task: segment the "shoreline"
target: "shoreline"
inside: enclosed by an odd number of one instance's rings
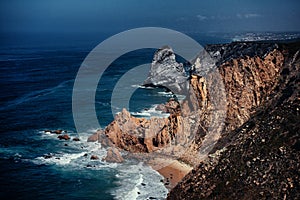
[[[185,163],[181,162],[177,160],[165,159],[158,159],[158,158],[153,160],[148,163],[151,167],[164,177],[163,181],[165,186],[169,191],[177,185],[177,184],[194,168],[189,165]]]

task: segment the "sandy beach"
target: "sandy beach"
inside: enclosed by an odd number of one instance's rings
[[[178,182],[180,182],[186,174],[190,172],[193,168],[190,166],[184,163],[180,162],[176,160],[158,159],[157,159],[150,161],[149,164],[152,168],[159,172],[164,178],[164,183],[165,185],[169,190],[176,186]]]

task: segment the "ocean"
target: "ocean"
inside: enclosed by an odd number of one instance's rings
[[[106,154],[106,149],[102,148],[100,144],[95,142],[87,142],[87,138],[96,131],[97,127],[86,127],[85,132],[77,133],[73,120],[72,109],[72,93],[74,81],[78,70],[84,59],[95,46],[107,37],[106,35],[93,39],[80,40],[72,38],[67,38],[21,36],[15,37],[2,37],[0,52],[0,77],[1,91],[0,95],[1,129],[0,152],[0,199],[7,199],[123,199],[127,200],[155,198],[164,199],[168,192],[161,181],[163,177],[148,166],[136,160],[127,160],[122,164],[108,163],[101,160]],[[111,113],[111,96],[115,85],[122,76],[129,70],[139,65],[151,62],[155,49],[143,49],[125,54],[115,61],[105,72],[99,83],[96,95],[95,104],[98,120],[102,128],[111,122],[115,113]],[[147,117],[162,115],[154,109],[154,105],[162,103],[169,99],[172,95],[162,89],[144,88],[137,85],[131,85],[135,90],[130,100],[130,112],[135,115]],[[66,130],[71,137],[70,141],[59,140],[56,135],[44,131],[58,129]],[[230,40],[210,37],[203,40],[201,44],[226,42]],[[90,160],[91,155],[98,155],[99,160]],[[81,141],[72,141],[74,137],[79,137]],[[122,109],[117,107],[116,112]]]

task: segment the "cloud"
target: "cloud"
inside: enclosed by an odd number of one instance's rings
[[[237,17],[240,19],[244,19],[257,18],[262,17],[262,15],[255,13],[240,14],[238,12]]]
[[[196,16],[198,19],[198,20],[203,21],[208,19],[208,17],[204,15],[200,15],[200,14]]]

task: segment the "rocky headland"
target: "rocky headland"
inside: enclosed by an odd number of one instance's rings
[[[174,160],[185,163],[194,168],[185,172],[181,177],[186,176],[173,183],[167,199],[299,199],[300,147],[299,135],[300,125],[300,72],[300,43],[235,42],[230,44],[208,45],[193,61],[186,63],[177,63],[173,49],[166,46],[156,51],[145,85],[149,86],[164,87],[175,94],[185,94],[185,100],[172,99],[156,108],[164,112],[169,113],[169,117],[148,119],[132,117],[126,109],[116,115],[114,120],[104,130],[100,130],[88,139],[91,141],[99,141],[105,146],[111,148],[110,153],[105,159],[109,161],[123,161],[118,151],[130,152],[130,157],[141,158],[166,176],[167,166],[174,166]],[[171,160],[163,163],[154,160]]]

